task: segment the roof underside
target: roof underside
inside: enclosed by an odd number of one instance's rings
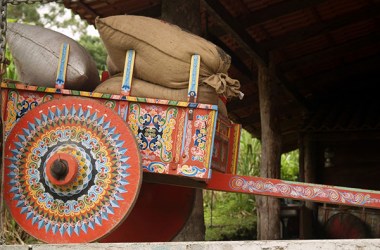
[[[380,0],[214,0],[201,0],[202,24],[203,36],[225,50],[232,58],[232,64],[229,74],[233,77],[239,79],[242,85],[241,89],[245,96],[244,100],[233,100],[228,103],[229,116],[234,121],[242,124],[244,128],[257,137],[260,137],[260,118],[257,83],[257,71],[256,60],[267,64],[270,57],[276,65],[276,77],[280,82],[282,92],[280,96],[280,118],[285,152],[297,147],[299,131],[309,128],[321,128],[325,126],[326,119],[322,114],[329,111],[334,106],[334,112],[349,118],[351,110],[340,101],[336,104],[335,100],[341,100],[341,95],[350,97],[343,100],[347,104],[353,100],[356,112],[361,113],[363,109],[368,109],[368,105],[355,105],[364,102],[379,105],[378,101],[367,101],[377,99],[372,88],[379,79],[378,73],[380,62]],[[103,17],[124,14],[144,15],[159,18],[161,14],[161,0],[66,0],[65,5],[93,25],[96,16]],[[366,122],[374,119],[357,117],[355,123],[361,123],[357,127],[366,128]],[[371,117],[378,115],[378,107],[364,111]],[[305,117],[312,117],[312,121],[306,122]],[[330,125],[336,128],[340,124]],[[339,124],[339,119],[333,120]]]

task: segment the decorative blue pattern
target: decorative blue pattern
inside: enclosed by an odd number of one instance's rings
[[[64,88],[65,78],[65,70],[67,63],[67,54],[69,49],[69,45],[66,43],[65,42],[62,46],[61,56],[59,64],[58,71],[57,75],[56,84],[58,88]]]
[[[124,74],[125,74],[123,83],[122,84],[122,91],[125,92],[129,93],[130,92],[132,79],[133,68],[132,61],[133,63],[134,52],[133,50],[129,50],[127,51],[126,60],[126,68]]]
[[[198,86],[197,78],[199,65],[200,57],[199,55],[193,55],[192,60],[193,65],[192,69],[191,74],[188,91],[188,96],[189,98],[192,97],[196,98],[197,94],[197,84]]]

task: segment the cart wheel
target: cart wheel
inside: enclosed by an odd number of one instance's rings
[[[194,205],[195,195],[195,189],[161,184],[147,183],[143,182],[137,202],[132,211],[123,223],[114,231],[106,237],[101,240],[101,242],[164,242],[172,240],[181,230],[184,226],[190,215]]]
[[[132,208],[137,197],[141,183],[142,174],[140,164],[140,157],[134,137],[130,131],[128,125],[112,110],[94,100],[76,97],[64,97],[40,105],[25,114],[13,128],[6,141],[4,152],[5,173],[4,178],[4,197],[12,216],[23,229],[34,237],[48,243],[71,243],[92,242],[104,236],[123,221]]]

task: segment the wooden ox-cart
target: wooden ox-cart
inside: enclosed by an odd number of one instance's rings
[[[218,114],[217,105],[197,103],[197,91],[200,56],[194,55],[191,59],[187,102],[134,97],[130,95],[135,51],[127,51],[121,95],[116,95],[72,90],[64,88],[68,51],[68,46],[63,44],[55,88],[35,86],[4,80],[1,84],[3,131],[4,140],[2,193],[7,206],[13,217],[22,228],[37,239],[51,243],[65,243],[92,242],[108,236],[127,241],[168,241],[181,230],[192,207],[195,188],[252,194],[374,208],[380,208],[380,192],[286,181],[250,176],[240,176],[236,174],[241,126]]]

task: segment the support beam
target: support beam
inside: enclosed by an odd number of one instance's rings
[[[280,172],[281,150],[282,145],[281,140],[281,133],[278,110],[278,99],[279,87],[273,76],[274,69],[274,65],[270,65],[269,68],[259,65],[258,70],[259,78],[258,76],[259,99],[260,105],[261,127],[261,139],[262,143],[261,152],[261,157],[260,176],[266,178],[280,178]],[[259,240],[276,240],[281,238],[280,217],[280,202],[278,199],[271,197],[262,197],[256,196],[258,219],[258,223],[257,227]]]

